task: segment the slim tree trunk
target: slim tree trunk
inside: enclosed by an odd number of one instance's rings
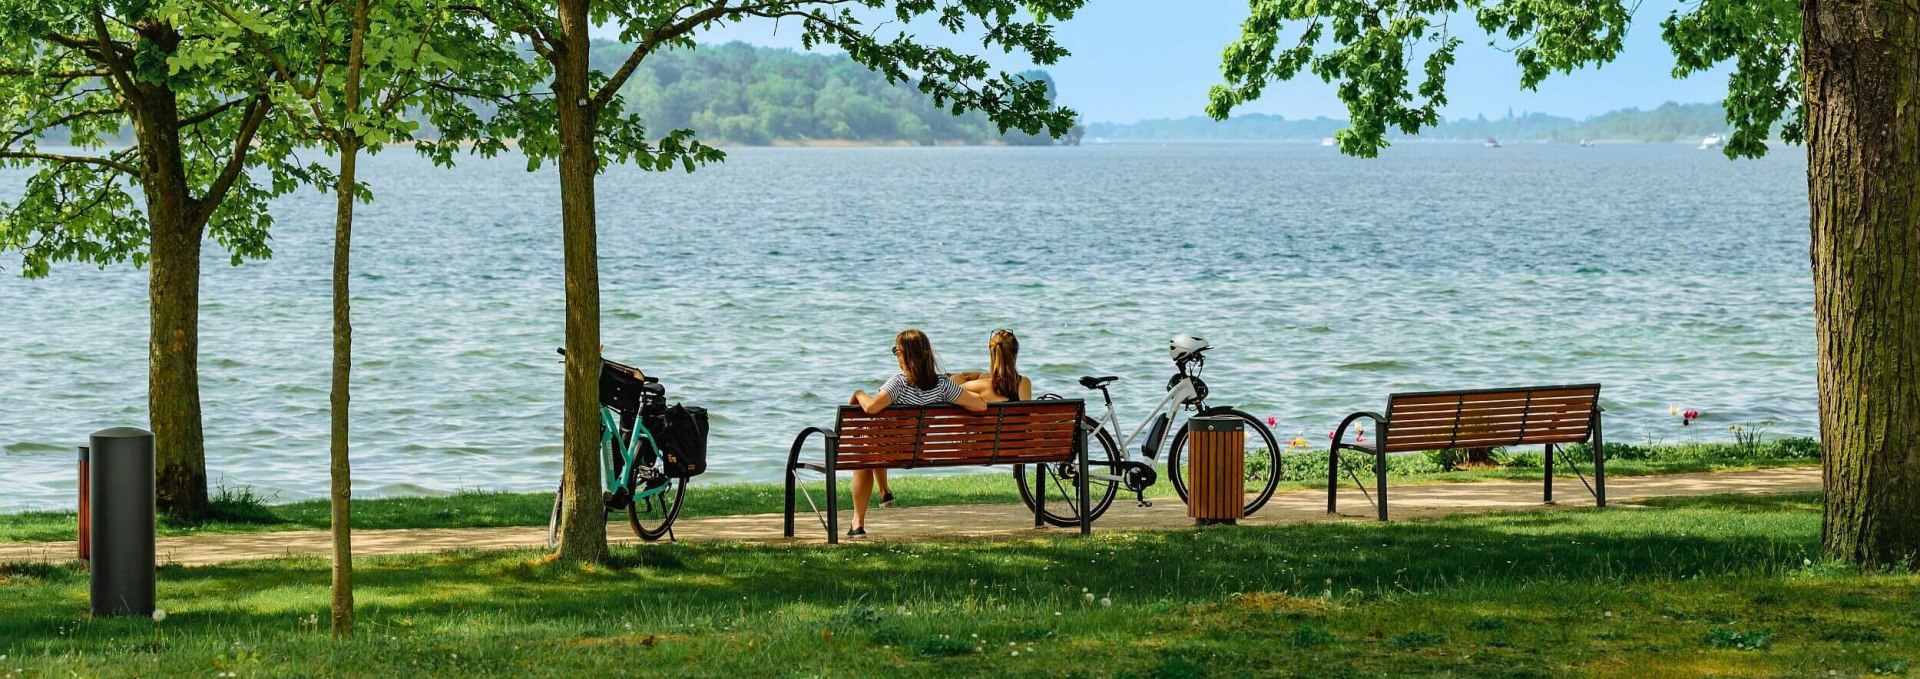
[[[133,118],[143,166],[141,179],[150,229],[149,293],[150,308],[149,418],[155,438],[157,506],[162,513],[185,518],[204,517],[209,511],[204,445],[197,377],[197,342],[200,259],[203,228],[195,213],[198,207],[190,196],[181,153],[178,108],[172,91],[158,85],[143,84],[133,96],[138,99]]]
[[[595,212],[595,186],[598,158],[595,146],[596,114],[589,100],[589,27],[587,0],[563,0],[558,3],[562,36],[553,50],[554,75],[553,90],[558,109],[559,163],[563,225],[567,351],[564,394],[564,508],[557,558],[564,562],[589,562],[603,560],[607,554],[606,519],[600,475],[599,430],[600,313]]]
[[[352,343],[350,303],[351,239],[354,210],[357,158],[363,142],[351,120],[360,111],[364,45],[369,16],[369,0],[359,0],[355,4],[345,86],[344,112],[337,141],[340,165],[336,181],[336,222],[332,285],[333,360],[330,399],[330,501],[333,556],[331,616],[331,633],[338,638],[350,635],[354,625],[353,573],[351,539],[351,477],[349,453],[349,396]]]
[[[1826,555],[1870,567],[1903,563],[1920,554],[1920,6],[1901,0],[1804,0],[1803,5],[1803,65],[1805,84],[1819,388],[1826,499],[1822,542]]]

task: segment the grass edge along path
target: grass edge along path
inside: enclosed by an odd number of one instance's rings
[[[880,509],[868,522],[872,541],[918,541],[973,537],[1017,539],[1034,536],[1031,512],[1018,503]],[[1617,507],[1641,498],[1735,493],[1752,494],[1819,491],[1819,472],[1808,468],[1777,468],[1761,470],[1624,477],[1609,483]],[[155,555],[160,564],[204,565],[253,560],[330,554],[330,537],[327,531],[304,530],[266,533],[194,535],[160,538]],[[1542,507],[1538,482],[1487,481],[1475,483],[1404,486],[1394,492],[1393,515],[1402,520],[1470,513],[1526,511]],[[358,530],[355,534],[355,552],[363,556],[472,550],[514,550],[544,545],[548,536],[545,527]],[[822,524],[813,514],[799,516],[795,541],[781,537],[779,514],[692,518],[675,525],[680,542],[818,543],[826,540]],[[1324,495],[1309,490],[1278,494],[1260,513],[1241,520],[1241,525],[1265,526],[1336,521],[1372,521],[1373,508],[1350,493],[1340,515],[1326,514]],[[1119,506],[1101,518],[1096,532],[1186,530],[1194,526],[1183,503],[1167,500],[1148,507]],[[72,558],[74,542],[0,544],[0,562],[63,561]],[[1591,500],[1578,496],[1585,491],[1575,479],[1557,478],[1556,494],[1568,508],[1584,506]],[[620,543],[636,540],[619,525],[609,527],[610,539]]]
[[[356,581],[362,623],[355,638],[336,642],[325,635],[326,563],[303,558],[162,569],[160,597],[167,620],[85,618],[86,572],[70,564],[0,566],[0,673],[9,676],[602,676],[1004,676],[1184,678],[1252,676],[1900,676],[1920,660],[1920,575],[1866,574],[1818,561],[1819,497],[1810,494],[1652,499],[1646,509],[1530,511],[1390,523],[1350,522],[983,540],[942,540],[827,547],[712,543],[616,548],[610,565],[563,566],[533,550],[361,558]]]
[[[427,528],[471,528],[546,525],[551,510],[552,494],[473,491],[443,496],[354,499],[353,523],[356,530]],[[1789,438],[1757,443],[1704,443],[1655,445],[1609,444],[1608,476],[1613,477],[1818,465],[1818,445],[1810,439]],[[215,518],[189,523],[162,516],[157,527],[160,536],[245,533],[330,529],[329,505],[325,499],[274,504],[244,488],[222,488],[214,500]],[[897,472],[891,479],[903,507],[1019,503],[1009,470],[999,468],[989,472],[936,475]],[[1393,456],[1389,463],[1389,482],[1394,485],[1541,479],[1541,454],[1536,450],[1495,453],[1498,469],[1447,472],[1448,453]],[[784,487],[779,482],[703,483],[697,478],[689,485],[681,518],[781,513]],[[76,520],[73,511],[0,514],[0,544],[76,540]],[[1281,490],[1325,488],[1325,451],[1285,454]],[[1570,446],[1560,459],[1573,459],[1588,474],[1585,446]],[[1176,497],[1163,473],[1160,483],[1147,491],[1150,499]],[[842,482],[841,507],[851,507],[850,484]],[[809,485],[818,502],[825,486],[815,483]],[[1343,455],[1344,462],[1366,464],[1356,454]],[[1573,477],[1564,467],[1558,475]]]

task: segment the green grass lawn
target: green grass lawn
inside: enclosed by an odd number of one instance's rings
[[[1920,575],[1860,573],[1816,562],[1819,513],[1816,495],[1663,499],[1644,509],[1564,509],[1378,524],[1365,522],[1073,536],[1061,531],[1017,539],[814,546],[674,544],[616,548],[614,564],[589,567],[556,566],[534,551],[363,558],[357,571],[360,634],[345,642],[326,637],[327,565],[320,559],[292,559],[160,570],[160,598],[167,620],[86,618],[86,573],[71,565],[0,566],[0,677],[87,676],[593,676],[1170,677],[1452,675],[1475,676],[1902,676],[1920,659]]]
[[[444,497],[409,497],[354,500],[353,507],[355,528],[450,528],[546,525],[553,497],[545,493],[466,492]],[[1808,439],[1783,439],[1756,445],[1713,443],[1644,446],[1609,444],[1609,475],[1626,476],[1818,464],[1817,445]],[[214,519],[187,523],[162,516],[158,528],[160,535],[254,532],[329,528],[329,508],[325,499],[274,505],[243,489],[217,492]],[[1019,502],[1009,470],[937,476],[898,471],[890,478],[903,507]],[[1476,471],[1444,471],[1439,454],[1396,456],[1389,461],[1390,483],[1401,484],[1540,479],[1542,462],[1538,451],[1496,455],[1502,468]],[[782,512],[784,487],[776,483],[702,483],[696,478],[687,491],[682,517],[720,516]],[[0,513],[0,542],[75,540],[75,518],[72,512]],[[1325,451],[1284,456],[1283,489],[1325,488]],[[1161,483],[1148,491],[1148,497],[1173,497],[1175,493],[1163,474]],[[1587,474],[1586,451],[1577,447],[1569,453]],[[842,482],[841,507],[852,506],[847,483]],[[821,484],[813,484],[815,501],[821,502]],[[1559,474],[1571,476],[1563,463]]]

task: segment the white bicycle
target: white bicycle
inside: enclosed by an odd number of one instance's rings
[[[1169,381],[1166,396],[1122,443],[1118,443],[1119,421],[1107,386],[1119,377],[1082,377],[1078,382],[1085,388],[1101,392],[1106,414],[1097,420],[1089,417],[1081,424],[1088,434],[1089,518],[1098,519],[1110,506],[1122,487],[1135,494],[1138,506],[1151,506],[1143,492],[1158,481],[1157,459],[1171,431],[1173,440],[1166,459],[1167,474],[1183,503],[1188,500],[1182,460],[1189,436],[1184,422],[1175,430],[1172,414],[1184,410],[1196,416],[1222,416],[1242,419],[1246,426],[1244,461],[1245,492],[1249,495],[1244,512],[1250,516],[1270,500],[1276,488],[1281,471],[1279,446],[1268,426],[1251,414],[1225,406],[1207,406],[1208,390],[1200,376],[1210,344],[1200,337],[1181,335],[1172,339],[1169,350],[1178,371]],[[1071,465],[1040,465],[1039,482],[1049,484],[1045,507],[1037,508],[1043,520],[1060,527],[1079,526],[1078,506],[1073,502],[1077,471]],[[1036,509],[1033,490],[1023,464],[1013,469],[1021,497],[1029,509]],[[1138,458],[1131,455],[1136,440],[1141,440]]]

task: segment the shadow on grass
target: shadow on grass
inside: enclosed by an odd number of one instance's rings
[[[362,619],[436,617],[490,609],[515,620],[601,619],[617,611],[666,611],[682,617],[725,608],[845,607],[853,603],[992,601],[1043,608],[1079,603],[1083,591],[1136,605],[1181,606],[1218,601],[1244,591],[1336,596],[1359,601],[1460,588],[1508,587],[1537,582],[1620,583],[1726,575],[1776,575],[1817,556],[1818,514],[1801,511],[1804,496],[1767,496],[1699,509],[1618,511],[1570,510],[1378,524],[1361,522],[1067,536],[1062,530],[1009,540],[814,545],[665,544],[616,549],[609,564],[589,566],[556,565],[537,552],[464,552],[362,559],[355,578]],[[178,609],[169,629],[215,633],[230,626],[285,626],[293,616],[325,612],[327,562],[309,558],[162,569],[161,600]],[[75,618],[84,599],[85,575],[46,566],[42,571],[0,571],[0,583],[12,580],[21,596],[0,599],[0,637],[31,646],[76,642],[60,625]]]

